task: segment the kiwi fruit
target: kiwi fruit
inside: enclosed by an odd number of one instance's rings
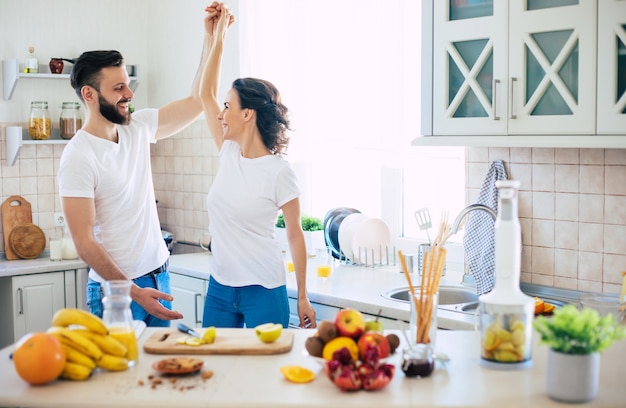
[[[307,338],[305,342],[305,348],[311,356],[318,357],[322,357],[323,353],[322,353],[324,346],[323,342],[319,336],[313,336]]]
[[[338,336],[338,332],[335,323],[327,320],[321,320],[317,327],[317,333],[319,337],[320,337],[324,344],[328,342]]]
[[[399,337],[395,334],[391,333],[387,335],[386,336],[390,346],[390,353],[395,353],[395,351],[399,345],[400,341]]]

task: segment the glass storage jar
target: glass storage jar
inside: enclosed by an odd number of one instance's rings
[[[35,140],[42,140],[49,139],[51,132],[51,124],[47,101],[32,101],[31,104],[29,120],[28,125],[30,137]]]
[[[77,102],[62,102],[62,110],[60,116],[60,134],[63,139],[70,139],[74,136],[78,129],[82,128],[82,119],[81,115],[79,111],[81,105]]]

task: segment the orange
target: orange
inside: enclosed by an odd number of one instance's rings
[[[17,373],[23,380],[33,385],[40,385],[48,383],[58,378],[64,368],[66,361],[66,354],[64,348],[58,339],[51,335],[44,333],[37,332],[24,335],[18,342],[15,350],[13,354],[13,362]]]
[[[352,338],[344,336],[340,336],[331,340],[325,344],[322,353],[324,360],[331,360],[334,352],[343,348],[347,348],[350,353],[352,360],[356,361],[359,357],[359,351],[357,343]]]
[[[297,383],[306,383],[312,381],[315,377],[314,372],[306,368],[299,366],[281,366],[280,370],[287,380]]]
[[[539,298],[535,297],[535,305],[534,314],[536,315],[541,313],[544,311],[544,307],[545,305],[544,301]]]

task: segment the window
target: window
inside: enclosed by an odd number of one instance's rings
[[[390,226],[393,235],[425,239],[426,235],[418,229],[413,213],[419,208],[429,207],[433,221],[432,235],[438,231],[437,223],[442,210],[448,210],[451,218],[464,207],[465,148],[411,147],[410,141],[419,135],[420,124],[421,38],[421,3],[410,0],[377,1],[369,0],[346,0],[328,3],[286,0],[265,0],[261,2],[243,1],[239,5],[239,21],[241,76],[260,77],[271,81],[279,88],[284,102],[289,107],[293,133],[287,157],[296,171],[301,184],[303,213],[323,218],[327,211],[336,207],[352,207],[369,216],[383,218]]]

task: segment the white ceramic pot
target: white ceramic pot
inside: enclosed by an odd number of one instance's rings
[[[599,381],[600,365],[600,353],[594,353],[586,355],[576,355],[561,353],[551,349],[548,351],[547,366],[547,386],[546,390],[549,397],[558,401],[572,403],[583,403],[593,400],[597,394]]]

